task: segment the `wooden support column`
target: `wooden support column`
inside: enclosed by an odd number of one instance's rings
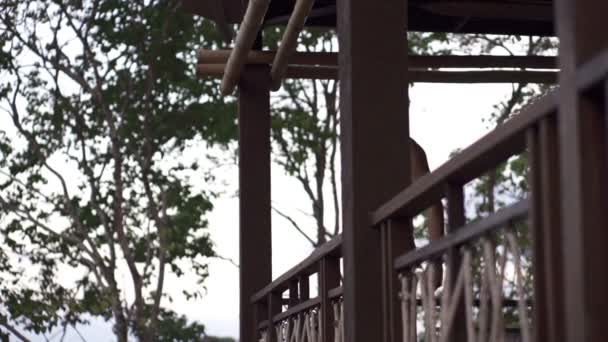
[[[381,241],[380,230],[370,228],[369,214],[404,188],[410,182],[408,109],[407,104],[408,84],[407,71],[408,65],[407,44],[404,39],[407,22],[407,1],[400,0],[371,1],[367,0],[345,0],[337,2],[337,19],[339,46],[339,73],[340,87],[342,182],[344,284],[344,308],[345,342],[381,341],[383,337]]]
[[[239,135],[239,200],[240,294],[240,342],[251,342],[258,341],[257,334],[257,324],[250,299],[253,294],[271,282],[271,219],[270,196],[270,143],[269,70],[268,66],[254,65],[247,65],[243,71],[241,80],[239,84],[238,105]]]
[[[608,12],[608,2],[591,0],[555,0],[557,28],[560,39],[560,93],[559,116],[560,158],[562,169],[562,244],[564,260],[563,282],[564,286],[565,333],[567,342],[588,342],[605,340],[608,330],[606,311],[608,304],[608,274],[606,269],[608,234],[608,173],[606,153],[606,109],[604,105],[593,100],[590,95],[577,89],[576,80],[578,68],[593,58],[603,49],[608,48],[608,35],[597,33],[608,31],[606,16]]]

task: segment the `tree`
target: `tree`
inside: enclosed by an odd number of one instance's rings
[[[235,107],[232,99],[224,100],[219,97],[217,81],[197,81],[193,71],[195,48],[215,46],[221,39],[207,22],[179,12],[180,2],[171,0],[137,1],[94,0],[86,2],[74,1],[7,0],[0,3],[0,106],[3,112],[0,139],[0,286],[0,333],[28,341],[27,333],[45,334],[57,327],[74,327],[92,316],[112,320],[117,340],[122,341],[133,335],[144,341],[165,340],[199,340],[172,335],[177,333],[202,334],[202,326],[194,324],[190,329],[170,329],[177,324],[183,327],[185,322],[162,304],[172,299],[165,286],[167,277],[195,276],[195,281],[185,281],[183,294],[188,300],[202,296],[202,283],[207,275],[206,258],[214,256],[212,243],[207,233],[206,213],[211,209],[215,191],[211,185],[212,175],[200,165],[210,163],[195,147],[228,144],[235,136]]]

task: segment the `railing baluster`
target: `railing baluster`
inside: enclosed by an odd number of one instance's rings
[[[540,188],[538,193],[542,204],[542,226],[538,227],[543,246],[538,246],[544,254],[544,268],[546,283],[542,289],[538,289],[538,294],[545,294],[546,311],[549,334],[547,338],[552,341],[559,341],[564,336],[563,307],[563,288],[562,276],[563,262],[561,242],[562,237],[561,230],[561,211],[559,199],[561,195],[558,145],[557,118],[553,117],[544,119],[540,123],[539,139],[540,155]]]
[[[300,275],[299,279],[300,301],[304,301],[309,299],[310,297],[309,282],[309,276],[307,275]]]
[[[288,307],[290,308],[298,304],[299,298],[298,284],[298,280],[294,279],[289,282],[289,296]]]
[[[450,234],[461,228],[466,224],[465,209],[463,185],[461,184],[449,183],[446,188],[447,208],[448,223],[447,228],[447,233]],[[466,341],[466,309],[464,305],[464,300],[461,296],[457,304],[457,309],[448,341],[462,342]],[[457,249],[450,248],[447,253],[447,268],[451,269],[454,275],[461,267],[462,259]],[[455,288],[456,276],[450,278],[450,288]]]

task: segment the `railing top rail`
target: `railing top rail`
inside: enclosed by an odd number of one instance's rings
[[[324,256],[339,256],[341,253],[342,237],[341,233],[331,240],[316,249],[305,259],[256,293],[251,298],[251,302],[254,303],[266,297],[269,293],[277,291],[285,291],[288,287],[288,282],[294,278],[303,275],[308,275],[313,273],[314,267]]]
[[[469,224],[446,236],[423,247],[414,250],[399,257],[395,261],[395,270],[402,270],[417,264],[437,257],[449,249],[466,243],[491,231],[502,227],[512,222],[520,220],[527,216],[530,204],[528,198],[506,208],[500,210],[490,216]]]
[[[377,226],[385,220],[393,218],[416,215],[436,201],[442,198],[447,184],[465,184],[511,156],[525,150],[525,133],[527,129],[544,117],[556,112],[557,104],[558,90],[555,90],[537,101],[527,106],[516,116],[484,136],[431,173],[422,177],[373,212],[370,218],[373,226]]]

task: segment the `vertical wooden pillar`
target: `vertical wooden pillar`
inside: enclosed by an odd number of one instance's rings
[[[608,234],[608,192],[606,146],[606,127],[605,106],[594,102],[590,97],[577,89],[576,82],[577,69],[603,49],[608,48],[608,35],[598,33],[608,31],[606,16],[608,12],[608,2],[591,0],[556,0],[557,29],[560,39],[560,94],[559,117],[560,154],[562,170],[562,246],[564,253],[564,298],[566,341],[573,342],[598,341],[605,340],[608,330],[606,311],[608,304],[608,274],[606,269]]]
[[[371,1],[367,0],[342,0],[337,2],[337,19],[339,46],[340,111],[341,115],[342,200],[343,208],[344,309],[345,341],[350,342],[366,342],[383,340],[380,232],[371,228],[368,215],[406,186],[410,182],[409,168],[407,88],[407,42],[406,38],[407,18],[406,11],[407,1],[397,0]]]
[[[269,72],[268,66],[255,65],[249,65],[244,68],[239,86],[238,103],[239,135],[239,238],[240,254],[239,258],[240,266],[240,342],[253,342],[258,340],[257,333],[256,321],[250,299],[253,294],[264,286],[271,282],[271,219],[270,196],[270,137]]]

